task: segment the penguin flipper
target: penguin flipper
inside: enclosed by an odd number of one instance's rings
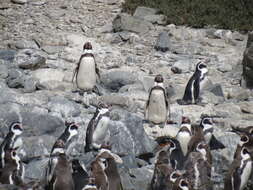
[[[224,144],[219,141],[218,141],[214,135],[212,135],[212,136],[209,143],[210,149],[210,150],[223,149],[225,148]]]
[[[193,94],[194,98],[194,102],[195,104],[198,100],[199,101],[200,86],[200,80],[198,79],[199,80],[195,80],[193,86],[194,84],[194,96]]]

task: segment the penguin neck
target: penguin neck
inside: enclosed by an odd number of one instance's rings
[[[83,52],[84,56],[86,54],[92,54],[93,56],[93,50],[91,49],[84,49]]]
[[[160,83],[156,82],[155,81],[154,86],[158,86],[164,88],[164,86],[163,82],[158,82]]]

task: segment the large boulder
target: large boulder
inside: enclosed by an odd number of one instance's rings
[[[243,62],[242,60],[243,68],[243,77],[242,86],[250,88],[253,88],[253,32],[250,32],[248,36],[248,40],[246,49],[244,53]]]
[[[137,33],[145,33],[149,31],[149,30],[152,26],[152,24],[148,22],[132,16],[124,13],[123,14],[117,15],[117,16],[113,21],[113,28],[114,32],[127,31]]]

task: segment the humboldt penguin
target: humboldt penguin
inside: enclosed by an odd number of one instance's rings
[[[86,42],[83,47],[83,53],[80,58],[74,71],[74,73],[72,81],[73,81],[75,77],[76,81],[76,84],[79,89],[83,91],[91,91],[95,89],[96,87],[97,76],[98,78],[99,76],[99,71],[96,63],[94,54],[93,53],[92,46],[90,42]]]
[[[252,158],[250,153],[247,149],[246,147],[243,147],[240,152],[237,156],[233,161],[226,177],[224,181],[224,190],[243,190],[244,188],[247,184],[249,178],[252,171]]]
[[[176,136],[176,138],[179,142],[183,152],[183,153],[185,157],[188,151],[188,144],[190,140],[192,135],[193,135],[192,133],[191,122],[189,118],[187,117],[182,117],[182,121],[181,126]]]
[[[109,130],[108,130],[110,118],[109,117],[110,113],[110,109],[109,105],[100,102],[97,108],[95,113],[89,123],[87,127],[86,136],[85,152],[89,152],[93,150],[97,150],[99,149],[107,143],[109,136]]]
[[[206,117],[203,117],[200,123],[200,126],[203,130],[205,140],[208,145],[209,143],[210,149],[211,150],[222,149],[226,148],[225,147],[221,142],[217,140],[215,136],[213,135],[213,131],[214,131],[212,119],[210,117],[204,116]]]
[[[73,160],[72,161],[72,177],[74,181],[75,186],[75,190],[82,190],[83,188],[84,187],[89,184],[89,175],[85,167],[79,160],[75,159]]]
[[[23,132],[23,128],[20,122],[13,122],[9,127],[9,131],[5,138],[4,139],[0,146],[0,155],[1,157],[0,168],[4,168],[5,163],[4,159],[5,155],[5,151],[10,149],[14,149],[16,150],[20,147],[21,147],[23,143],[22,140],[21,135]]]
[[[169,153],[170,157],[170,162],[173,168],[179,170],[181,170],[183,167],[186,157],[185,157],[181,148],[181,146],[178,140],[174,138],[172,138],[170,139],[170,143],[169,150],[168,148],[170,155]]]
[[[106,149],[101,149],[99,152],[98,156],[97,154],[97,159],[101,159],[101,160],[105,159],[106,163],[105,174],[106,174],[109,185],[109,190],[123,190],[122,183],[121,185],[121,180],[117,167],[116,163],[122,164],[123,162],[121,158],[116,154],[112,153],[110,150]]]
[[[206,77],[206,73],[208,72],[207,65],[202,62],[198,62],[200,63],[197,63],[196,68],[194,73],[188,82],[184,93],[183,99],[178,100],[178,104],[182,105],[191,104],[196,104],[200,102],[200,93],[203,87]]]
[[[150,89],[149,94],[149,96],[146,104],[145,113],[145,119],[150,122],[156,125],[165,124],[166,120],[167,121],[169,106],[166,90],[163,83],[164,81],[162,75],[157,75],[154,80],[154,86]]]
[[[65,146],[65,151],[67,151],[73,141],[74,137],[78,135],[78,125],[77,125],[73,122],[67,123],[69,122],[65,122],[65,125],[66,127],[64,131],[61,135],[57,140],[53,146],[51,152],[51,153],[53,152],[55,147],[58,140],[62,140]]]
[[[64,141],[60,139],[56,141],[54,150],[50,156],[50,157],[47,176],[47,183],[46,190],[74,190],[74,182],[72,176],[72,171],[71,164],[67,157],[65,153],[65,146]]]
[[[24,175],[24,167],[19,157],[14,149],[7,149],[5,153],[5,164],[0,173],[0,182],[4,184],[10,184],[19,185],[23,185]]]

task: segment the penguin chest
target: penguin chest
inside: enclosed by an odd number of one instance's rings
[[[83,58],[80,64],[79,69],[77,73],[76,84],[77,82],[77,87],[83,90],[90,90],[95,87],[96,81],[96,67],[95,62],[93,58],[94,57],[87,57]]]
[[[246,185],[251,173],[252,169],[252,162],[250,161],[246,161],[245,166],[243,170],[241,175],[241,179],[240,190],[243,190],[245,186]]]
[[[21,137],[17,137],[16,141],[15,139],[14,141],[12,146],[14,147],[11,147],[15,149],[21,147],[23,143],[23,141]]]
[[[188,149],[188,144],[191,138],[191,136],[188,132],[184,131],[183,132],[179,132],[177,136],[178,137],[176,137],[180,144],[182,151],[185,157],[186,153],[187,155]]]
[[[147,108],[148,114],[147,113],[148,118],[145,118],[148,120],[154,123],[159,124],[165,122],[167,118],[167,111],[166,102],[164,94],[165,93],[161,90],[153,90],[150,95],[149,104]]]
[[[107,124],[109,124],[109,120],[110,120],[107,116],[103,116],[98,122],[98,123],[95,130],[93,134],[93,143],[96,143],[98,145],[102,143],[104,142],[102,141],[104,141],[107,134],[108,129],[109,125]]]

